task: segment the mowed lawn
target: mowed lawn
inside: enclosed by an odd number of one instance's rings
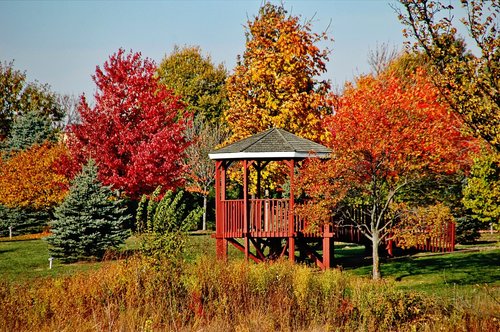
[[[382,260],[382,271],[383,277],[394,282],[396,286],[405,289],[414,289],[439,295],[462,294],[473,292],[477,287],[487,285],[497,293],[500,292],[500,245],[498,241],[498,234],[484,236],[484,240],[475,245],[463,246],[459,245],[456,252],[448,254],[421,253]],[[42,239],[25,239],[21,237],[10,240],[6,238],[0,238],[0,279],[17,282],[35,278],[61,276],[96,269],[104,264],[113,264],[113,260],[108,260],[104,262],[83,262],[71,264],[63,264],[54,259],[53,269],[49,269],[49,254],[47,242]],[[364,247],[338,243],[335,249],[335,255],[338,265],[342,267],[345,273],[369,277],[371,272],[371,258],[365,255]],[[215,255],[215,240],[208,234],[194,234],[189,237],[188,246],[185,257],[187,261],[194,261],[202,255]],[[132,236],[121,249],[125,251],[132,251],[138,247],[138,241]],[[229,259],[243,259],[243,255],[229,245]]]

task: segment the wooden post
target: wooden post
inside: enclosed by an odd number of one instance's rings
[[[323,269],[329,269],[333,267],[334,255],[334,240],[331,236],[329,229],[329,225],[325,224],[327,225],[324,225],[323,236],[322,246],[323,256]]]
[[[225,165],[224,161],[216,161],[215,188],[216,217],[216,254],[217,258],[223,260],[227,260],[227,240],[225,239],[224,226],[224,219],[225,219],[223,207],[222,202],[225,198]]]
[[[289,212],[288,229],[288,253],[290,262],[295,262],[295,253],[294,220],[294,176],[295,160],[291,159],[289,163],[290,173],[290,185],[289,209],[288,214]]]
[[[249,218],[248,184],[248,161],[244,159],[243,164],[244,171],[243,174],[244,179],[243,192],[244,205],[243,210],[244,210],[243,223],[244,221],[243,233],[245,253],[245,259],[248,263],[249,253]]]

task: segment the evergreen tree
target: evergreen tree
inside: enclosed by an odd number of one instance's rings
[[[14,120],[9,136],[6,143],[8,150],[14,151],[23,150],[32,146],[35,144],[41,144],[47,140],[55,141],[54,129],[51,126],[51,120],[45,115],[34,111],[30,111],[21,115]]]
[[[74,261],[85,258],[101,258],[107,249],[117,247],[128,237],[128,230],[124,229],[124,225],[131,217],[125,214],[126,209],[122,199],[113,196],[111,189],[101,184],[97,177],[97,165],[90,159],[73,181],[68,195],[63,202],[55,211],[55,220],[51,223],[53,235],[48,238],[51,254],[55,257],[60,258],[66,262]]]

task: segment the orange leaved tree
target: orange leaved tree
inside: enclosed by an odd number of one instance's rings
[[[56,164],[61,156],[66,155],[66,150],[63,144],[56,144],[46,143],[42,145],[35,145],[14,155],[10,158],[5,160],[0,159],[0,204],[10,208],[27,208],[37,210],[46,210],[51,208],[60,203],[64,198],[67,192],[68,183],[68,179],[57,171]]]
[[[438,100],[438,91],[431,83],[423,70],[417,70],[406,84],[390,73],[384,74],[377,77],[367,76],[359,78],[355,85],[347,85],[344,94],[339,100],[339,106],[334,115],[327,117],[324,122],[329,132],[327,143],[332,150],[331,159],[326,162],[311,160],[303,168],[299,185],[310,199],[299,211],[308,218],[319,223],[327,222],[332,213],[340,213],[343,219],[354,224],[370,240],[373,247],[373,279],[381,279],[378,249],[388,235],[387,231],[393,224],[391,205],[403,189],[431,174],[452,174],[469,164],[468,152],[472,140],[461,131],[462,124],[459,118]],[[356,218],[347,206],[356,206],[366,218]]]

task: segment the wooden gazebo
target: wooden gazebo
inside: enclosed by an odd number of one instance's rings
[[[273,128],[229,145],[210,153],[209,157],[216,162],[215,188],[216,194],[216,250],[218,259],[227,259],[228,242],[244,253],[246,260],[251,259],[258,262],[288,255],[289,261],[295,261],[297,251],[300,257],[309,257],[320,267],[324,269],[331,267],[333,259],[333,240],[334,234],[332,225],[326,225],[319,230],[309,231],[305,221],[294,213],[294,171],[298,162],[306,158],[313,157],[327,158],[331,151],[322,145],[300,137],[281,129]],[[290,187],[289,198],[262,198],[260,184],[261,172],[271,161],[287,164]],[[232,162],[241,162],[243,170],[243,196],[238,199],[227,199],[226,194],[227,171]],[[256,172],[256,192],[252,198],[249,193],[249,173],[252,171]]]

